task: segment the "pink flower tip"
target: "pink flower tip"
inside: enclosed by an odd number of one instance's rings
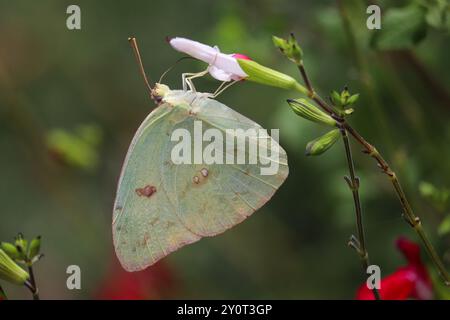
[[[252,60],[251,58],[243,54],[237,53],[233,54],[232,53],[232,57],[236,59],[248,60]]]

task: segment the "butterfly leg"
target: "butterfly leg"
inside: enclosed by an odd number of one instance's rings
[[[193,73],[187,74],[183,74],[184,78],[183,77],[184,87],[182,88],[185,88],[186,83],[187,85],[191,91],[196,92],[195,86],[194,85],[192,81],[193,79],[201,77],[207,74],[209,70],[207,69],[204,70],[204,71],[197,73],[191,74]]]
[[[233,80],[233,81],[227,84],[226,84],[227,82],[226,81],[222,82],[222,84],[218,87],[214,93],[213,92],[212,98],[215,98],[223,92],[234,84],[240,81],[241,80]]]
[[[213,98],[217,93],[218,92],[222,89],[227,82],[228,81],[223,81],[215,91],[212,95]]]
[[[187,86],[189,86],[189,88],[192,92],[191,84],[193,83],[188,83],[187,78],[187,77],[195,75],[195,73],[183,73],[182,76],[182,83],[183,91],[187,91]]]

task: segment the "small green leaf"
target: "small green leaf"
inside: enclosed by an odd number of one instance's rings
[[[336,126],[337,122],[330,116],[321,110],[317,107],[306,100],[306,99],[301,98],[299,99],[291,99],[287,100],[287,101],[295,113],[300,116],[306,119],[311,121],[329,126]]]
[[[406,49],[411,48],[423,40],[427,32],[427,27],[424,8],[414,4],[399,8],[395,8],[388,10],[382,19],[382,29],[375,32],[373,38],[371,39],[371,43],[374,48],[383,50]]]
[[[335,129],[330,131],[322,136],[308,143],[306,147],[306,152],[305,152],[307,156],[312,155],[319,155],[323,153],[328,150],[328,149],[334,145],[340,136],[340,129]]]

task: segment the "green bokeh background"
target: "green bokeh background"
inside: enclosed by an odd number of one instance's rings
[[[45,258],[35,267],[42,298],[93,298],[114,256],[111,235],[111,215],[117,180],[128,145],[137,127],[154,106],[149,99],[127,40],[130,35],[137,36],[147,73],[154,81],[181,56],[166,43],[165,36],[183,36],[221,47],[221,51],[243,53],[261,63],[298,77],[297,71],[271,44],[271,34],[285,36],[293,30],[302,45],[306,66],[317,89],[323,96],[347,84],[352,92],[362,92],[351,123],[384,154],[398,174],[410,198],[439,252],[448,256],[449,237],[438,237],[436,230],[443,216],[419,195],[419,182],[429,181],[440,187],[450,186],[450,107],[449,98],[450,70],[448,33],[430,29],[424,41],[410,50],[381,52],[370,49],[367,44],[372,32],[365,27],[366,7],[361,1],[341,1],[350,18],[363,66],[361,70],[344,29],[338,4],[333,1],[255,0],[237,1],[45,1],[0,1],[0,240],[11,240],[20,230],[27,236],[42,235]],[[175,274],[179,288],[173,298],[202,298],[351,299],[362,280],[359,257],[345,245],[355,226],[352,197],[343,178],[347,169],[341,142],[318,158],[304,156],[305,144],[325,131],[296,116],[284,101],[288,98],[296,98],[298,94],[245,82],[234,86],[221,95],[219,100],[267,128],[280,128],[280,142],[289,155],[290,175],[273,199],[249,219],[222,235],[206,239],[177,251],[164,260]],[[354,147],[356,170],[361,179],[361,192],[368,245],[372,262],[380,265],[384,276],[405,262],[392,244],[400,234],[417,239],[402,218],[399,204],[388,181],[369,158],[359,153],[359,146]],[[98,162],[90,168],[63,164],[49,152],[46,138],[51,130],[60,129],[72,133],[81,125],[88,124],[101,132],[102,140],[91,150]],[[172,88],[181,88],[181,72],[201,71],[205,65],[192,61],[183,61],[163,81]],[[78,264],[82,271],[82,291],[69,291],[66,287],[66,266]],[[72,32],[66,28],[66,7],[77,3],[81,8],[82,30]],[[219,84],[210,78],[195,81],[199,91],[211,92]],[[25,289],[4,285],[12,298],[30,298]],[[407,3],[399,1],[380,1],[382,9]]]

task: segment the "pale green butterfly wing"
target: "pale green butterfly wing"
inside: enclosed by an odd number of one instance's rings
[[[163,168],[165,189],[168,190],[180,219],[191,231],[200,236],[210,236],[220,233],[242,221],[269,200],[288,175],[288,169],[286,155],[283,149],[266,134],[265,137],[249,136],[250,144],[259,144],[259,148],[272,147],[272,156],[276,153],[275,157],[278,162],[278,172],[274,175],[260,175],[260,165],[254,164],[180,164]],[[199,98],[194,101],[190,110],[191,116],[178,123],[174,128],[184,128],[192,131],[194,121],[202,120],[203,130],[214,128],[221,132],[226,137],[226,128],[240,128],[244,130],[261,128],[258,124],[213,99]],[[169,143],[163,158],[169,158],[174,143]],[[246,159],[248,159],[248,144],[245,149]],[[237,150],[240,151],[242,146],[235,144]],[[234,149],[227,152],[233,153]]]
[[[186,231],[174,214],[174,210],[168,199],[167,193],[162,189],[161,176],[161,153],[169,137],[167,135],[173,125],[169,119],[175,109],[167,104],[163,104],[154,110],[144,121],[134,136],[125,160],[119,180],[113,215],[113,239],[117,255],[124,268],[129,271],[135,271],[143,269],[150,264],[156,261],[183,244],[197,241],[198,237]],[[147,186],[154,187],[157,192],[144,194]],[[141,188],[143,192],[139,194]]]
[[[152,112],[143,123],[134,137],[126,158],[119,183],[115,205],[113,223],[114,242],[117,254],[124,268],[130,271],[141,270],[182,246],[197,241],[202,237],[215,235],[221,233],[242,221],[269,200],[288,175],[287,159],[284,150],[269,135],[248,135],[249,143],[244,147],[247,158],[250,145],[257,146],[271,154],[267,166],[276,162],[278,169],[275,175],[261,175],[261,164],[235,164],[185,164],[173,164],[171,156],[172,149],[178,142],[169,140],[173,131],[179,128],[184,128],[191,132],[195,121],[201,120],[204,130],[213,128],[224,135],[222,140],[226,140],[225,130],[230,128],[247,130],[261,128],[258,124],[220,103],[201,94],[186,93],[179,91],[172,91],[166,98],[166,102]],[[223,154],[242,151],[243,146],[235,143],[234,149],[223,148]]]

